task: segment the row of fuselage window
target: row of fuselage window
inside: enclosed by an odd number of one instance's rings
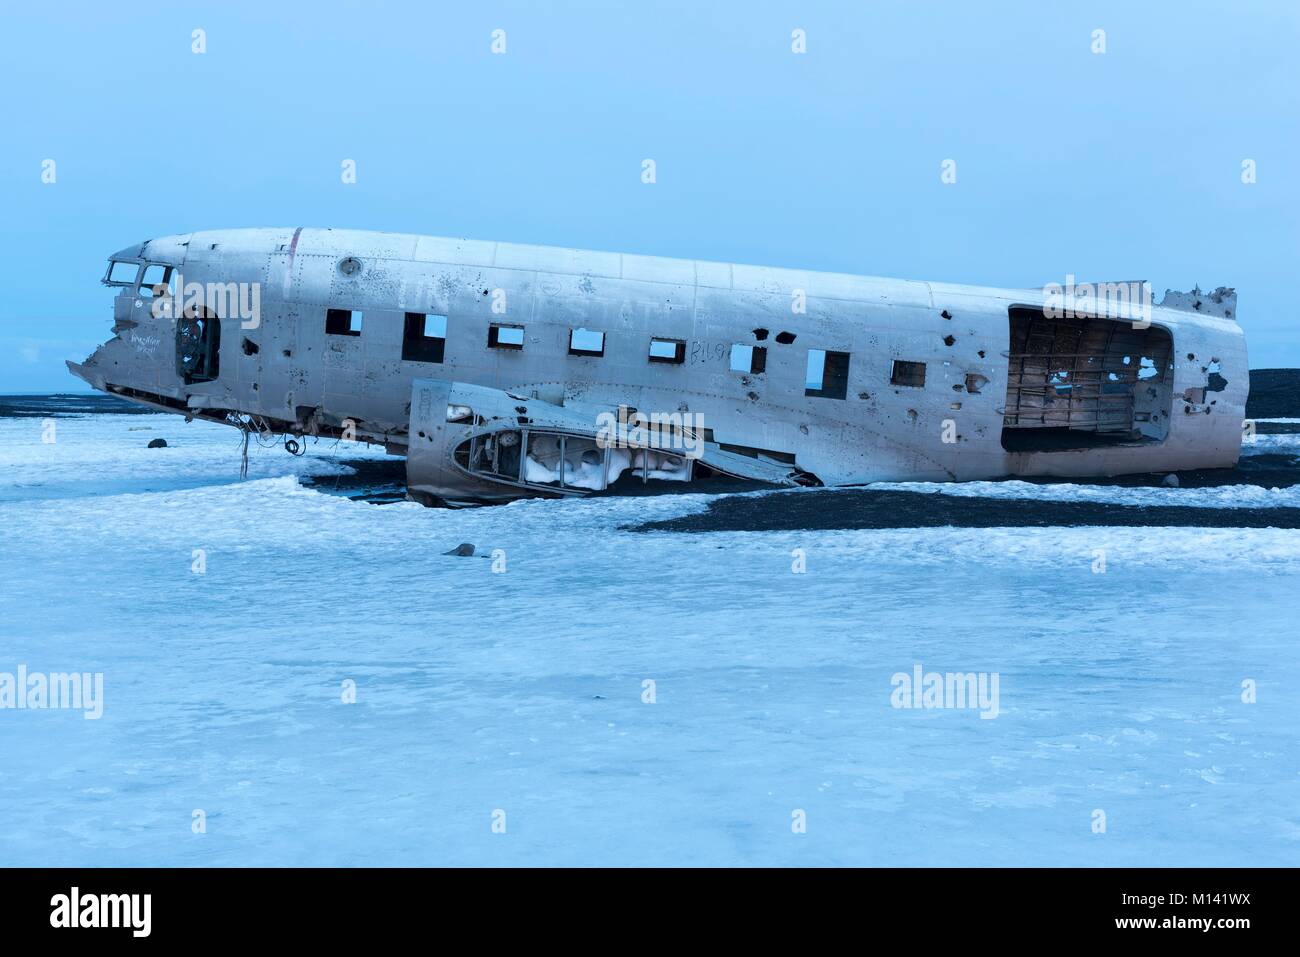
[[[405,316],[402,349],[402,360],[436,363],[443,363],[447,328],[447,317],[443,315],[407,312]],[[806,396],[846,399],[851,353],[809,348],[805,387]],[[766,347],[737,343],[730,348],[730,370],[742,374],[762,374],[766,367]],[[604,354],[605,332],[574,327],[570,332],[568,353],[573,356],[599,358]],[[651,337],[646,360],[653,363],[685,364],[686,340]],[[355,310],[329,309],[326,316],[326,334],[359,337],[362,331],[363,313]],[[524,325],[490,323],[487,347],[518,352],[524,348]],[[901,386],[924,387],[925,363],[894,360],[890,383]]]

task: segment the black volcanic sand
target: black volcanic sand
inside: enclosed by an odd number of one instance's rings
[[[0,395],[0,417],[64,417],[98,413],[103,414],[156,414],[158,410],[116,396],[99,393],[77,394]]]
[[[1250,389],[1246,409],[1246,419],[1300,417],[1300,369],[1261,369],[1250,371]]]
[[[353,475],[343,475],[303,476],[300,480],[303,485],[330,494],[341,495],[350,499],[370,502],[374,504],[387,504],[405,500],[406,488],[405,459],[342,459],[339,463],[353,469]]]
[[[923,493],[853,489],[722,498],[711,503],[703,513],[643,524],[627,530],[642,532],[786,531],[950,527],[988,528],[993,527],[1134,526],[1167,527],[1300,528],[1300,508],[1199,508],[1187,506],[1141,506],[1088,502],[1058,502],[1027,499],[998,499]]]
[[[733,496],[712,501],[705,512],[629,527],[633,531],[707,532],[712,531],[772,531],[927,527],[1088,526],[1248,527],[1300,528],[1300,508],[1208,508],[1167,505],[1128,505],[1094,502],[1065,502],[948,495],[940,493],[861,489],[831,489],[756,496]],[[1283,489],[1300,483],[1300,457],[1280,452],[1244,456],[1235,469],[1183,471],[1176,474],[1183,489],[1244,485]],[[1081,480],[1088,485],[1119,487],[1161,487],[1168,472]],[[1060,479],[1014,479],[1042,485],[1060,484]]]

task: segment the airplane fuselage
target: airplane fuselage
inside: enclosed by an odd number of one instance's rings
[[[999,289],[536,246],[345,230],[270,228],[203,232],[157,239],[116,253],[115,337],[73,370],[97,388],[170,410],[290,434],[334,434],[379,443],[408,456],[410,487],[436,498],[495,498],[586,491],[609,484],[610,462],[586,457],[602,476],[595,486],[565,483],[577,464],[561,446],[543,456],[543,436],[568,436],[569,448],[588,451],[599,415],[620,409],[691,415],[703,463],[717,471],[765,480],[847,485],[882,480],[967,480],[1019,475],[1089,476],[1232,466],[1238,457],[1248,378],[1245,346],[1230,291],[1171,295],[1140,318],[1105,307],[1060,316],[1047,290]],[[634,458],[613,465],[679,478],[676,460]],[[507,432],[538,452],[538,469],[501,454]],[[202,293],[186,312],[185,292],[191,285]]]

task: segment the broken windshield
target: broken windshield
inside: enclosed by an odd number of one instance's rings
[[[104,280],[105,284],[112,286],[120,286],[129,287],[134,286],[140,270],[140,263],[114,260],[110,262],[109,270]]]

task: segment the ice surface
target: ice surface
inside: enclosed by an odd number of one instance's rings
[[[240,481],[242,435],[236,428],[198,420],[187,423],[178,415],[101,414],[50,418],[0,418],[0,500],[68,497],[206,486]],[[283,475],[332,475],[353,473],[340,459],[389,458],[379,446],[305,438],[306,452],[297,458],[288,454],[278,439],[273,447],[259,445],[255,436],[249,442],[249,478]],[[148,442],[161,437],[168,447],[148,450]]]
[[[1106,528],[670,534],[625,532],[621,527],[706,507],[704,495],[533,502],[455,511],[360,503],[299,487],[297,477],[364,450],[347,444],[320,460],[253,448],[248,482],[238,478],[237,432],[168,417],[60,419],[54,446],[41,446],[41,419],[0,420],[0,670],[104,672],[104,717],[90,722],[74,711],[0,711],[0,864],[465,864],[1294,865],[1300,862],[1300,668],[1294,620],[1300,532],[1281,530]],[[925,670],[997,672],[1001,715],[982,721],[976,711],[892,709],[893,674]],[[1158,494],[1162,502],[1215,490],[1105,490],[1105,495]],[[443,556],[460,541],[476,543],[481,557]],[[1257,681],[1258,703],[1241,702],[1245,679]],[[794,810],[807,812],[807,834],[791,833]],[[194,549],[206,550],[206,574],[191,572]],[[191,833],[193,810],[206,812],[207,833]],[[356,681],[357,703],[341,703],[343,681]],[[506,811],[506,834],[492,833],[494,810]],[[656,703],[642,703],[644,680],[655,681]],[[1106,834],[1091,830],[1096,809],[1106,812]],[[159,435],[174,447],[145,449]]]
[[[1247,456],[1255,454],[1277,453],[1300,454],[1300,433],[1278,433],[1264,434],[1260,433],[1242,443],[1242,455]]]

